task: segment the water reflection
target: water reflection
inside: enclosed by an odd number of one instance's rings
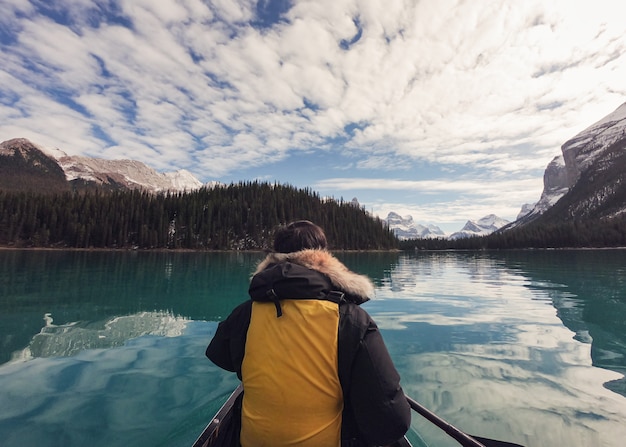
[[[412,321],[423,322],[438,326],[457,326],[465,324],[476,327],[484,337],[509,338],[511,333],[506,327],[507,322],[513,326],[521,320],[529,319],[539,324],[546,316],[534,302],[545,301],[555,308],[558,317],[578,341],[591,344],[591,357],[593,365],[626,373],[626,250],[574,250],[569,251],[513,251],[498,253],[464,252],[433,253],[411,256],[402,256],[380,281],[382,285],[377,291],[378,299],[407,299],[400,314],[380,313],[378,319],[387,327],[401,328]],[[488,330],[491,323],[496,325],[497,331]]]
[[[217,324],[190,321],[181,337],[142,336],[128,341],[122,346],[109,349],[87,349],[68,357],[36,358],[26,362],[13,362],[0,366],[0,437],[2,446],[12,447],[33,446],[123,446],[134,447],[157,446],[189,446],[226,396],[236,385],[237,378],[230,374],[225,374],[201,356],[208,340],[211,336]]]
[[[45,324],[41,317],[48,312],[52,317],[58,326],[98,324],[118,317],[163,311],[179,317],[194,320],[216,321],[225,317],[235,305],[247,298],[247,279],[254,265],[262,255],[255,253],[188,253],[154,252],[16,251],[3,250],[0,254],[0,364],[9,360],[12,353],[29,345],[33,336],[40,333]]]
[[[528,277],[531,281],[528,287],[546,294],[557,311],[557,315],[566,327],[575,333],[574,337],[581,342],[591,344],[591,357],[593,365],[626,374],[626,250],[572,250],[564,253],[548,251],[538,253],[514,252],[507,254],[505,260],[507,267]],[[626,379],[608,382],[606,386],[612,390],[626,396]]]
[[[89,349],[105,349],[121,346],[129,340],[146,335],[166,337],[176,337],[182,335],[189,321],[185,318],[177,317],[167,312],[142,312],[137,314],[117,317],[103,322],[73,322],[68,324],[56,325],[50,313],[44,315],[45,326],[32,339],[27,348],[13,354],[13,360],[27,360],[40,357],[65,357],[75,355],[81,351]]]
[[[536,447],[558,445],[619,447],[626,436],[626,404],[622,375],[626,367],[625,286],[626,251],[558,252],[370,253],[337,253],[351,269],[371,276],[376,284],[376,298],[364,305],[378,323],[400,373],[406,391],[436,413],[468,432]],[[209,363],[202,354],[219,321],[247,296],[247,278],[263,254],[211,253],[168,253],[0,252],[0,362],[9,361],[13,352],[31,360],[0,365],[0,437],[5,445],[188,445],[232,388],[237,378]],[[414,426],[431,446],[457,445],[414,417]]]
[[[624,397],[602,388],[602,384],[623,395],[624,350],[624,275],[614,276],[624,265],[624,252],[601,256],[602,262],[571,252],[546,253],[431,253],[402,257],[383,281],[378,291],[379,301],[366,304],[381,328],[400,369],[406,390],[427,406],[462,428],[485,436],[514,441],[530,446],[561,444],[581,446],[594,445],[614,445],[626,435]],[[423,425],[419,431],[436,445],[455,445]]]

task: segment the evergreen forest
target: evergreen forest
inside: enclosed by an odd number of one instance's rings
[[[309,219],[325,229],[331,250],[385,250],[397,248],[398,240],[380,219],[372,217],[364,209],[342,200],[324,199],[309,189],[299,189],[292,186],[259,182],[240,182],[240,183],[188,192],[155,194],[137,190],[106,191],[101,189],[47,193],[0,191],[0,245],[14,247],[93,248],[143,249],[244,250],[267,249],[271,247],[274,229],[279,225],[298,219]]]

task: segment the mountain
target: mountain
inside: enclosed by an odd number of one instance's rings
[[[420,224],[416,224],[410,215],[403,217],[394,212],[390,212],[385,220],[388,226],[400,240],[432,238],[445,238],[446,234],[438,227],[434,225],[429,225],[425,226]]]
[[[539,223],[550,224],[584,219],[609,219],[623,215],[626,211],[626,102],[613,112],[564,143],[561,148],[562,154],[554,158],[548,165],[544,174],[544,187],[540,200],[529,213],[520,212],[520,218],[509,227],[515,227],[539,220]]]
[[[394,212],[390,212],[384,221],[400,240],[437,238],[453,240],[463,238],[475,236],[484,236],[492,233],[510,223],[508,221],[493,214],[486,216],[478,220],[468,220],[462,229],[449,235],[436,226],[431,224],[425,226],[414,222],[413,217],[409,215],[403,217]]]
[[[452,240],[469,237],[478,236],[485,236],[496,231],[510,223],[510,222],[493,214],[491,214],[482,218],[477,221],[469,220],[461,230],[451,234],[448,238]]]
[[[64,171],[54,159],[40,150],[27,140],[23,139],[16,139],[0,143],[0,190],[11,191],[38,191],[61,192],[70,190],[70,186],[65,177]]]
[[[49,191],[48,182],[54,183],[54,190],[82,189],[96,187],[108,189],[140,189],[154,192],[196,190],[204,185],[186,170],[166,173],[160,173],[138,161],[130,160],[109,160],[79,156],[70,156],[58,149],[48,149],[34,144],[27,139],[19,138],[0,143],[0,173],[7,174],[0,177],[0,189],[15,190],[36,190]]]

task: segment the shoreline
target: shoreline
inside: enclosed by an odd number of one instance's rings
[[[0,251],[56,251],[79,252],[159,252],[186,253],[271,253],[270,249],[227,250],[175,248],[177,249],[163,248],[111,248],[93,247],[87,248],[65,247],[24,247],[4,246],[0,245]],[[332,253],[421,253],[444,252],[462,252],[469,251],[474,252],[478,251],[483,252],[529,251],[557,251],[578,250],[582,251],[589,250],[626,250],[626,246],[618,246],[616,247],[571,247],[549,248],[536,248],[532,247],[522,248],[500,249],[458,249],[424,250],[378,249],[356,249],[352,250],[344,249],[328,249]]]
[[[195,249],[179,248],[175,249],[163,248],[109,248],[93,247],[87,248],[65,247],[22,247],[0,246],[0,251],[65,251],[88,252],[166,252],[189,253],[269,253],[272,251],[268,249],[229,250],[205,249]],[[377,252],[384,253],[403,252],[403,250],[397,249],[390,249],[386,250],[378,249],[357,249],[353,250],[341,249],[329,249],[330,253],[339,252],[352,252],[356,253]]]

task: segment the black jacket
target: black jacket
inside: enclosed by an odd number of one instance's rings
[[[276,318],[281,318],[283,300],[321,300],[333,302],[338,306],[337,346],[327,347],[337,350],[337,371],[343,395],[342,434],[342,446],[387,445],[403,436],[410,426],[410,409],[400,385],[400,378],[393,364],[377,326],[368,313],[359,307],[373,292],[373,286],[367,278],[350,271],[327,251],[305,250],[300,252],[285,254],[271,254],[259,265],[250,285],[250,300],[238,306],[225,321],[221,322],[215,335],[205,353],[215,364],[242,377],[242,365],[246,350],[246,340],[254,302],[272,303],[276,311]]]

